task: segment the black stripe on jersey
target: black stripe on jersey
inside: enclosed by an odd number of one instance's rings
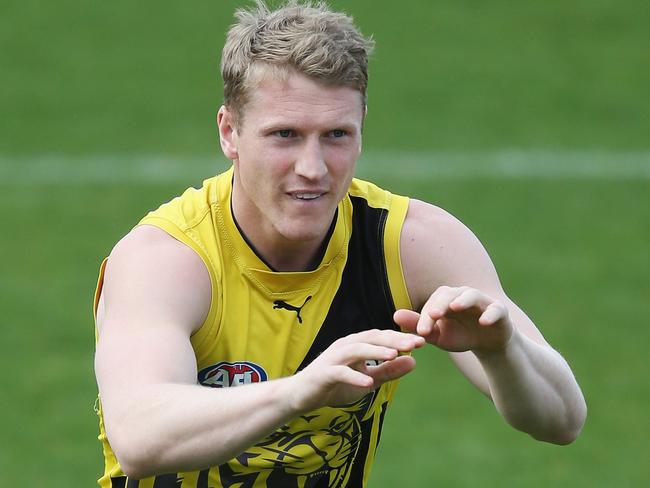
[[[178,478],[177,473],[171,474],[166,474],[155,476],[153,488],[180,488],[182,484],[182,478]]]
[[[384,420],[386,412],[388,406],[388,402],[384,402],[381,408],[381,412],[379,422],[378,431],[377,442],[375,446],[375,450],[377,449],[381,438],[381,434]]]
[[[122,476],[123,477],[119,477],[111,478],[111,488],[125,488],[126,484],[127,478]]]
[[[209,469],[205,469],[205,470],[200,471],[197,482],[197,488],[208,488],[209,474]]]
[[[124,476],[119,476],[116,478],[111,478],[111,488],[137,488],[141,481],[135,480],[131,480]]]
[[[395,309],[389,287],[383,247],[385,225],[389,212],[385,209],[370,207],[365,199],[358,197],[350,197],[353,207],[352,224],[352,232],[348,246],[348,257],[343,273],[341,283],[331,304],[330,309],[313,343],[298,369],[303,369],[336,340],[350,334],[374,328],[399,330],[392,317]]]
[[[362,433],[361,438],[361,442],[353,462],[349,479],[346,486],[351,487],[363,487],[363,481],[364,469],[369,447],[372,428],[372,425],[374,421],[374,416],[361,423],[361,429]]]

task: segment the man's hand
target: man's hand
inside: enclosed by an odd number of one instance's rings
[[[339,406],[357,401],[369,392],[386,382],[402,377],[414,369],[415,361],[412,357],[398,354],[409,352],[424,345],[424,339],[416,335],[389,330],[370,330],[349,335],[336,341],[304,369],[290,378],[293,383],[291,398],[292,408],[299,413],[305,412],[325,406]],[[367,366],[366,361],[383,361],[378,366]]]
[[[440,286],[427,300],[420,313],[402,309],[395,313],[394,320],[403,330],[416,333],[425,338],[427,342],[447,351],[454,352],[472,351],[488,353],[505,349],[513,334],[514,328],[505,305],[473,288]]]

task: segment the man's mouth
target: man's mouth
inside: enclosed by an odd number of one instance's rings
[[[299,200],[306,201],[314,200],[324,195],[326,193],[322,192],[291,192],[290,195],[294,198]]]

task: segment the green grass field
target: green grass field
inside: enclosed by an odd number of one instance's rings
[[[444,206],[472,228],[490,251],[507,291],[538,323],[548,340],[568,358],[584,390],[590,411],[583,435],[569,447],[540,444],[506,426],[486,399],[468,385],[439,350],[418,351],[416,372],[404,380],[388,414],[370,487],[569,486],[574,487],[646,486],[650,480],[648,348],[650,340],[650,113],[649,12],[644,1],[511,2],[433,1],[396,2],[355,0],[333,2],[351,13],[378,44],[371,65],[370,110],[359,173],[387,188]],[[223,167],[212,121],[221,96],[216,67],[220,48],[236,0],[207,4],[157,3],[86,3],[7,0],[0,7],[0,27],[2,87],[0,91],[0,297],[3,386],[0,401],[0,486],[92,487],[102,468],[94,404],[92,297],[99,261],[145,212]]]

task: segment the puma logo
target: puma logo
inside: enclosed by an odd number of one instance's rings
[[[301,325],[303,323],[300,313],[302,309],[305,305],[313,296],[308,296],[300,307],[297,307],[287,303],[287,302],[280,300],[274,301],[273,309],[284,309],[296,312],[298,321]]]

